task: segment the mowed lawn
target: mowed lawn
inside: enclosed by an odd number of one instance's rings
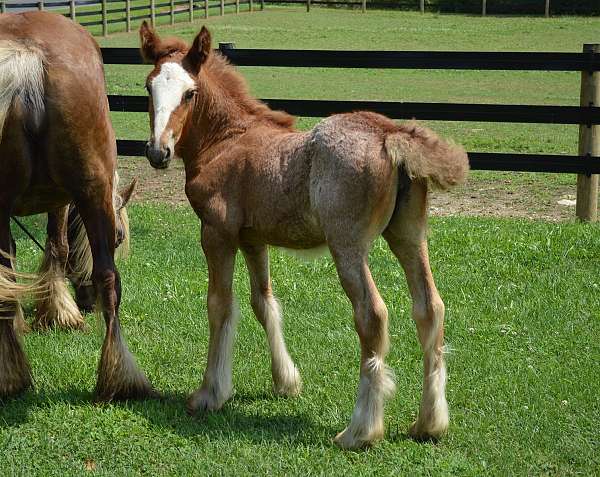
[[[199,224],[189,208],[139,204],[130,208],[134,251],[128,260],[119,264],[123,280],[122,325],[130,347],[158,390],[164,393],[164,400],[96,405],[91,404],[102,327],[89,315],[90,333],[31,333],[24,338],[35,375],[36,389],[15,400],[3,401],[0,410],[0,470],[2,475],[69,475],[93,470],[98,475],[457,475],[592,475],[599,472],[600,372],[600,226],[454,217],[432,220],[430,242],[432,268],[446,306],[451,425],[448,436],[437,444],[412,442],[405,434],[418,409],[422,375],[421,355],[410,314],[411,305],[401,269],[381,239],[375,243],[371,258],[372,271],[389,309],[392,346],[388,361],[397,374],[398,393],[386,408],[386,440],[365,452],[343,452],[332,445],[331,438],[348,423],[356,394],[359,349],[348,302],[339,285],[330,257],[307,263],[274,250],[271,255],[274,288],[283,305],[287,343],[304,379],[304,391],[298,399],[283,399],[272,396],[266,337],[251,313],[245,264],[239,259],[234,282],[242,313],[234,360],[235,397],[223,410],[206,416],[190,417],[184,411],[185,398],[200,382],[206,357],[207,343],[206,300],[207,268],[198,243]],[[21,269],[31,269],[40,255],[21,234],[17,234]]]

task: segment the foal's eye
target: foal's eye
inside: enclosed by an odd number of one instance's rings
[[[184,97],[185,101],[189,101],[193,98],[196,93],[196,90],[188,90],[184,95]]]

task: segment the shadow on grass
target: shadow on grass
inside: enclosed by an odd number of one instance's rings
[[[179,435],[185,438],[204,437],[211,440],[219,439],[230,440],[244,439],[259,443],[284,441],[306,444],[322,444],[323,436],[334,436],[336,430],[332,427],[315,424],[307,414],[295,412],[293,400],[289,399],[289,407],[282,413],[280,404],[282,399],[267,393],[261,393],[254,395],[237,395],[219,411],[190,416],[186,413],[185,406],[187,396],[182,393],[166,393],[159,399],[151,399],[139,401],[117,401],[109,403],[93,403],[93,392],[73,388],[46,392],[28,392],[17,398],[0,401],[0,428],[16,426],[27,423],[29,411],[48,408],[58,403],[64,403],[74,407],[83,407],[94,406],[126,410],[144,418],[151,425]]]

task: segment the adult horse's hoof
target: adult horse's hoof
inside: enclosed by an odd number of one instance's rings
[[[383,438],[383,432],[375,431],[377,432],[371,432],[368,436],[361,437],[348,426],[348,427],[336,435],[333,442],[339,447],[346,450],[357,450],[369,447]]]

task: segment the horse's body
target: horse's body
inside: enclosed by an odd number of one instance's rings
[[[144,23],[140,30],[143,57],[156,66],[147,78],[152,136],[147,147],[147,156],[154,167],[164,168],[175,153],[185,160],[187,197],[202,223],[202,246],[209,266],[208,306],[210,333],[207,367],[201,387],[188,400],[189,411],[219,409],[232,394],[231,355],[237,315],[231,285],[237,249],[243,252],[250,275],[253,310],[268,335],[275,392],[286,395],[297,395],[301,386],[299,374],[287,351],[281,330],[279,307],[271,290],[267,245],[309,250],[326,244],[332,254],[342,286],[352,304],[361,347],[360,381],[356,406],[349,426],[335,438],[342,447],[353,448],[367,445],[383,436],[383,399],[392,393],[395,384],[384,361],[388,348],[387,311],[368,269],[368,251],[373,240],[381,233],[404,268],[413,300],[413,313],[424,354],[424,388],[419,416],[410,432],[416,438],[439,437],[448,426],[443,351],[444,306],[435,287],[428,262],[426,235],[428,181],[444,189],[464,180],[469,166],[463,148],[449,145],[427,129],[411,124],[399,125],[380,115],[365,112],[330,116],[309,132],[295,132],[292,118],[284,113],[272,111],[249,95],[243,79],[221,56],[210,51],[210,35],[204,27],[190,48],[179,40],[162,40]]]
[[[0,158],[2,170],[0,177],[0,263],[0,307],[3,311],[0,317],[0,398],[20,393],[31,385],[30,369],[20,343],[14,334],[13,323],[20,296],[33,289],[39,293],[47,293],[47,286],[16,285],[11,268],[12,240],[10,232],[10,216],[48,213],[48,236],[56,238],[50,245],[57,257],[62,257],[58,267],[64,270],[66,266],[68,204],[72,201],[76,205],[86,230],[93,259],[92,280],[98,293],[107,328],[100,364],[96,392],[99,399],[144,396],[152,391],[146,378],[138,369],[121,336],[118,315],[120,299],[120,279],[114,264],[114,253],[116,236],[115,213],[116,142],[110,121],[105,89],[102,60],[97,44],[83,28],[59,15],[41,12],[29,13],[0,15]]]

